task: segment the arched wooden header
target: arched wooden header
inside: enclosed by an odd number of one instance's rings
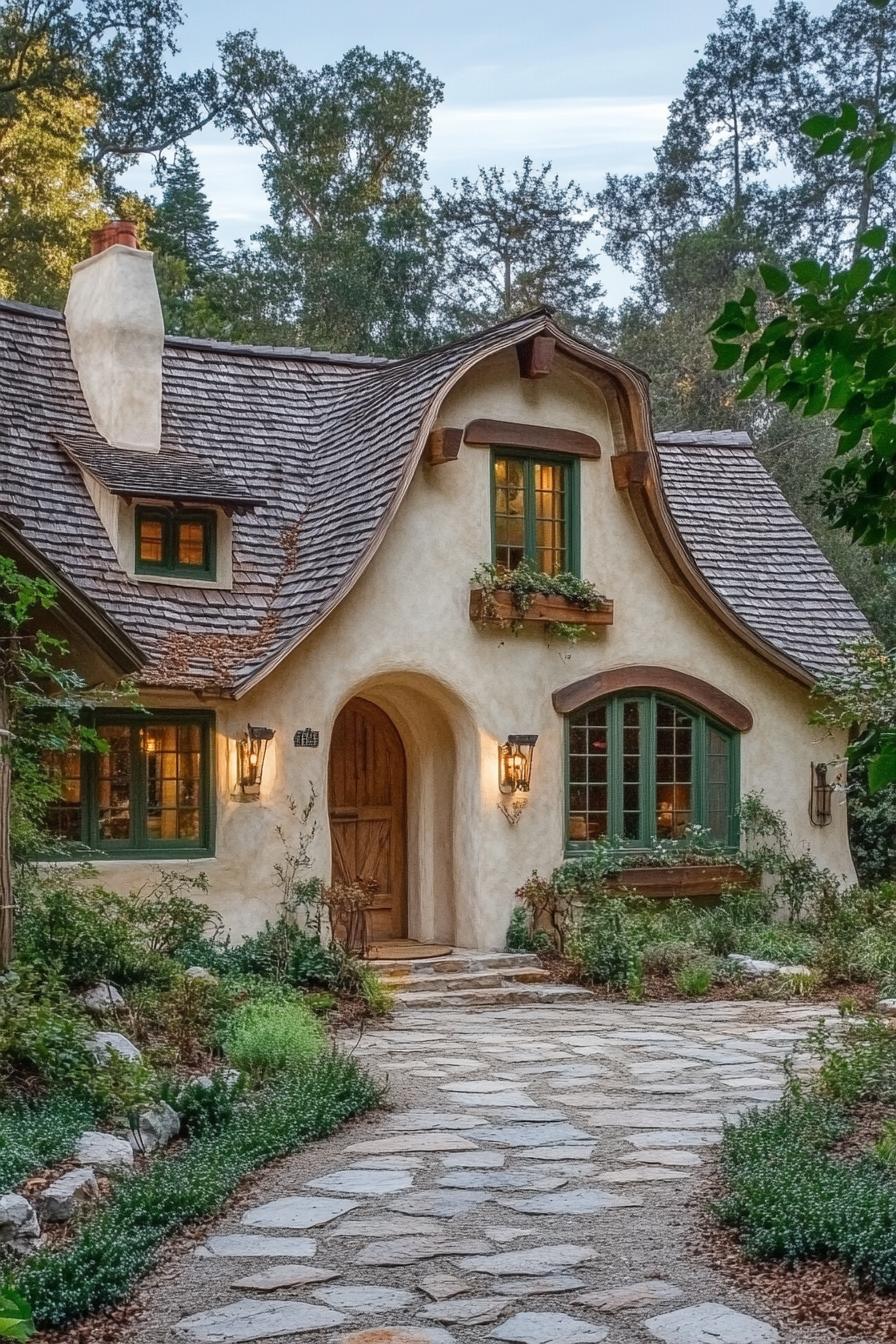
[[[662,667],[646,665],[633,665],[593,674],[553,693],[553,706],[559,713],[568,714],[595,700],[624,691],[661,691],[685,699],[723,724],[740,732],[749,731],[754,723],[751,712],[737,700],[702,680],[685,673]]]

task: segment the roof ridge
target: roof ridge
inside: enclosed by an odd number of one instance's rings
[[[64,313],[59,310],[26,303],[21,301],[4,298],[0,298],[0,310],[6,310],[26,315],[50,319],[57,322],[64,322]]]

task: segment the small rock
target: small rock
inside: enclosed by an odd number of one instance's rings
[[[780,969],[780,963],[772,961],[751,958],[743,954],[729,953],[727,959],[738,966],[745,975],[753,977],[759,977],[778,973]]]
[[[877,1005],[879,1011],[885,1014],[896,1014],[896,998],[884,998],[879,1001]]]
[[[0,1245],[20,1254],[28,1254],[36,1249],[40,1236],[40,1228],[37,1216],[31,1204],[22,1196],[15,1194],[8,1194],[0,1198]]]
[[[218,984],[218,978],[211,971],[204,967],[198,966],[193,966],[186,969],[184,973],[184,978],[189,980],[201,982],[211,985]]]
[[[86,1041],[86,1046],[98,1064],[102,1065],[106,1063],[111,1052],[117,1054],[129,1062],[138,1063],[143,1059],[140,1050],[121,1033],[100,1031],[96,1033]]]
[[[114,1135],[95,1131],[86,1131],[80,1136],[75,1149],[75,1158],[81,1165],[90,1167],[106,1172],[132,1167],[134,1162],[133,1150],[129,1142]]]
[[[97,1199],[99,1195],[99,1191],[94,1170],[89,1167],[80,1167],[67,1173],[56,1180],[37,1195],[36,1202],[41,1221],[45,1223],[61,1223],[69,1221],[81,1207]]]
[[[125,1001],[117,987],[108,982],[101,982],[82,993],[79,997],[87,1011],[98,1016],[125,1007]]]
[[[811,976],[812,972],[811,967],[801,964],[795,964],[791,965],[780,965],[779,970],[779,975],[795,977]]]
[[[174,1109],[162,1100],[142,1108],[139,1114],[136,1132],[131,1141],[136,1152],[152,1153],[167,1146],[180,1133],[180,1120]]]

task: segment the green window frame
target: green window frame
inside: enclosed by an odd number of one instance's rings
[[[706,827],[714,839],[733,851],[739,844],[740,735],[693,705],[663,692],[623,693],[591,702],[566,717],[565,770],[566,814],[566,852],[569,857],[585,852],[602,836],[618,839],[621,848],[629,850],[649,849],[660,839],[675,839],[688,824]]]
[[[140,506],[135,511],[135,572],[160,576],[213,580],[216,575],[216,515],[209,510],[187,512],[180,510]],[[146,554],[156,549],[157,555]]]
[[[78,842],[95,855],[120,859],[196,858],[213,857],[215,829],[213,773],[214,712],[175,711],[141,712],[99,712],[92,722],[109,747],[103,752],[65,753],[48,763],[62,780],[62,798],[48,807],[48,827],[61,839]]]
[[[579,459],[552,453],[534,454],[496,446],[491,449],[490,469],[492,550],[492,562],[504,569],[513,569],[522,557],[542,572],[553,574],[563,571],[578,575],[580,570],[580,522]],[[512,463],[517,484],[512,491],[523,496],[522,524],[521,535],[511,549],[521,552],[521,556],[508,564],[508,542],[502,532],[502,520],[509,517],[507,476],[499,480],[503,463]],[[547,552],[563,550],[563,562],[546,566],[542,563]],[[540,480],[541,472],[550,472],[554,481],[559,479],[560,489],[549,490],[547,481]],[[558,494],[561,501],[560,510],[553,509],[552,504]],[[557,528],[562,529],[562,542],[558,544]]]

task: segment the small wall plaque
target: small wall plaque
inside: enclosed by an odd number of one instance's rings
[[[318,748],[321,735],[318,730],[314,730],[310,728],[303,728],[295,732],[294,737],[294,747]]]

